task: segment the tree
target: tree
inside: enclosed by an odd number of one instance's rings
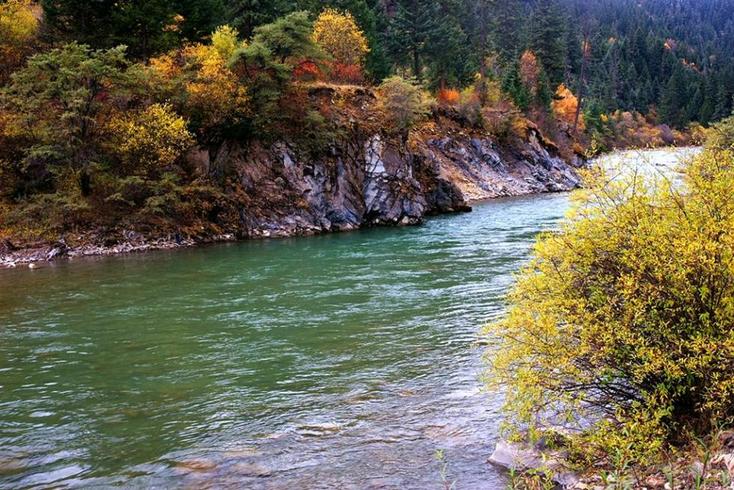
[[[427,113],[427,100],[420,88],[414,83],[399,77],[389,77],[376,90],[377,101],[376,110],[383,118],[385,122],[385,128],[390,132],[400,135],[403,140],[407,140],[410,129],[422,119]]]
[[[447,13],[443,16],[443,21],[432,31],[426,57],[430,79],[430,87],[435,88],[444,88],[448,86],[463,86],[473,77],[478,67],[472,60],[470,53],[470,42],[458,21],[454,16]]]
[[[104,122],[114,109],[116,103],[128,97],[127,88],[130,84],[129,64],[125,57],[125,48],[121,47],[108,50],[93,50],[85,46],[73,43],[32,57],[28,61],[27,66],[12,75],[10,84],[2,91],[0,98],[0,109],[6,112],[9,121],[4,128],[6,135],[10,133],[21,134],[26,142],[23,151],[24,165],[41,164],[56,172],[72,171],[84,196],[91,192],[90,167],[98,161],[99,147],[103,134]]]
[[[558,120],[566,124],[570,127],[574,127],[578,123],[578,128],[582,130],[586,128],[582,116],[579,116],[579,102],[577,97],[563,84],[558,86],[554,99],[551,104],[553,113]]]
[[[357,25],[353,16],[347,12],[343,13],[335,10],[326,8],[319,16],[314,23],[313,32],[313,39],[332,59],[332,72],[344,71],[352,67],[361,75],[365,57],[369,52],[368,42],[363,32]]]
[[[265,132],[271,129],[290,115],[296,117],[294,112],[303,109],[299,104],[283,104],[288,95],[292,95],[299,90],[293,83],[296,67],[322,60],[325,55],[322,49],[312,40],[312,25],[306,12],[294,12],[272,23],[261,26],[255,29],[254,35],[249,43],[237,50],[233,56],[230,65],[247,87],[251,103],[254,126]]]
[[[350,12],[342,13],[332,9],[325,9],[315,21],[313,29],[313,39],[318,44],[337,62],[346,65],[361,65],[369,49],[366,37],[356,23]]]
[[[725,150],[710,147],[688,167],[683,189],[664,180],[650,181],[628,168],[625,178],[600,174],[591,181],[575,213],[558,232],[546,234],[536,244],[533,261],[524,269],[510,297],[509,316],[489,329],[499,344],[488,378],[492,384],[507,386],[506,407],[515,423],[526,424],[530,435],[559,421],[582,421],[569,440],[586,455],[600,454],[642,464],[653,461],[667,447],[689,443],[686,435],[705,437],[720,424],[729,423],[734,412],[734,308],[734,246],[734,204],[730,196],[734,180],[734,153],[728,145]]]
[[[520,74],[520,65],[518,61],[515,61],[511,66],[506,69],[502,81],[502,90],[509,95],[516,106],[521,110],[526,110],[530,105],[532,97]]]
[[[45,22],[52,36],[62,40],[74,40],[97,48],[104,47],[110,47],[115,29],[112,20],[115,14],[116,0],[101,0],[93,2],[82,2],[71,0],[41,0]]]
[[[438,26],[439,18],[436,2],[428,0],[399,0],[397,4],[397,9],[390,22],[385,42],[388,52],[398,64],[411,66],[412,74],[419,82],[423,76],[423,56],[427,53],[431,38],[434,34]]]
[[[157,177],[180,158],[194,143],[194,139],[187,129],[187,122],[173,111],[170,105],[154,104],[140,111],[123,113],[110,120],[108,127],[111,134],[110,151],[119,158],[125,175],[139,175],[151,178]]]
[[[223,15],[223,6],[221,0],[122,0],[100,0],[93,2],[81,2],[73,0],[41,0],[45,21],[52,35],[63,40],[79,42],[97,48],[108,48],[123,44],[128,46],[128,54],[142,59],[173,48],[183,41],[197,41],[213,30]]]
[[[537,96],[539,88],[541,73],[541,67],[535,54],[530,50],[526,50],[520,58],[519,69],[520,78],[522,82],[533,97]]]
[[[283,16],[293,11],[297,8],[295,0],[235,0],[228,2],[228,12],[227,17],[238,30],[246,37],[250,37],[258,26],[270,23]]]
[[[491,25],[493,34],[492,39],[492,44],[499,54],[502,62],[511,66],[520,55],[524,47],[523,32],[524,29],[523,14],[520,3],[515,0],[496,0],[495,8],[491,9],[491,13],[494,14]]]
[[[150,63],[151,80],[149,82],[152,92],[158,100],[171,102],[177,113],[184,115],[188,120],[190,130],[194,133],[199,144],[209,152],[210,160],[215,161],[221,146],[227,138],[238,138],[243,129],[247,127],[252,116],[251,107],[251,98],[247,87],[230,67],[228,62],[235,59],[238,51],[247,45],[238,39],[237,32],[229,26],[218,27],[211,37],[211,44],[193,44],[152,59]],[[211,169],[216,172],[221,169]]]
[[[687,101],[686,81],[685,77],[684,68],[678,63],[672,74],[661,95],[660,108],[660,115],[663,121],[675,127],[683,127],[687,122],[685,109]]]
[[[541,62],[544,70],[548,77],[551,86],[556,86],[563,82],[567,64],[567,45],[566,41],[567,23],[564,13],[556,0],[539,0],[533,13],[530,31],[530,46]]]
[[[4,3],[0,3],[0,57],[3,61],[0,71],[0,83],[5,82],[13,70],[19,66],[24,58],[29,52],[29,48],[37,36],[39,29],[39,22],[34,11],[34,6],[30,0],[9,0]]]

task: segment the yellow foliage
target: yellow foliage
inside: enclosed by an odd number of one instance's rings
[[[576,96],[564,84],[560,84],[556,91],[554,100],[552,102],[552,109],[555,116],[558,120],[564,122],[569,125],[573,125],[574,123],[579,102]],[[585,130],[585,125],[582,114],[579,114],[578,128],[581,130]]]
[[[111,151],[118,156],[125,167],[130,171],[142,170],[144,174],[162,170],[176,162],[183,154],[189,148],[194,144],[194,139],[188,130],[186,121],[172,110],[169,105],[154,104],[142,111],[123,114],[112,119],[109,124],[112,144]]]
[[[238,34],[236,30],[226,24],[217,28],[211,37],[212,45],[222,59],[226,62],[230,60],[236,50],[242,47],[244,47],[245,43],[238,40]]]
[[[39,29],[39,21],[36,14],[34,3],[29,0],[8,0],[0,4],[0,58],[2,62],[0,69],[0,81],[9,74],[12,68],[18,65],[27,53],[30,43],[37,36]]]
[[[406,137],[412,127],[422,120],[428,112],[430,97],[414,83],[397,76],[393,76],[384,80],[382,84],[376,90],[377,99],[375,108],[377,113],[381,115],[385,123],[385,129],[389,132],[396,133]]]
[[[369,51],[368,41],[350,12],[341,12],[327,7],[319,16],[314,23],[312,39],[323,48],[335,61],[344,65],[362,65],[364,58]]]
[[[8,0],[0,5],[0,41],[3,46],[20,46],[32,39],[38,34],[39,22],[34,12],[33,3],[29,0]]]
[[[734,200],[730,199],[734,180],[734,149],[710,148],[688,165],[684,184],[647,178],[629,169],[617,172],[596,171],[587,175],[587,189],[578,196],[577,206],[558,232],[546,234],[536,243],[533,261],[523,270],[509,298],[510,308],[506,319],[489,327],[489,332],[498,342],[498,351],[490,353],[489,384],[507,387],[506,406],[515,423],[541,427],[576,420],[584,430],[572,438],[585,453],[624,454],[632,461],[647,463],[687,431],[701,435],[734,416],[734,240]]]
[[[234,110],[244,110],[248,102],[248,98],[246,88],[240,84],[234,73],[227,66],[224,59],[220,55],[220,51],[213,46],[195,45],[184,50],[184,57],[191,61],[196,60],[197,69],[194,76],[185,84],[185,89],[188,95],[188,103],[202,113],[208,120],[221,120]]]
[[[242,84],[234,72],[228,67],[228,61],[236,50],[245,45],[237,39],[236,31],[228,26],[221,26],[212,35],[212,45],[193,44],[174,52],[162,55],[150,61],[150,67],[158,81],[156,89],[169,93],[171,99],[181,101],[180,106],[188,112],[194,113],[197,121],[201,126],[210,127],[224,122],[235,117],[249,113],[249,98],[246,86]]]

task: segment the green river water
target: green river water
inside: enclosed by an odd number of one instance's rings
[[[481,351],[476,342],[482,325],[503,314],[502,298],[539,231],[553,228],[568,208],[568,195],[559,194],[497,200],[476,205],[473,213],[432,218],[421,227],[377,229],[309,238],[251,242],[131,256],[63,261],[35,269],[0,270],[0,488],[60,487],[367,488],[443,488],[435,450],[444,450],[448,478],[459,488],[504,488],[504,474],[486,463],[498,436],[500,395],[480,391]]]

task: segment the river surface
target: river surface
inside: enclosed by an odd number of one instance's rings
[[[482,349],[477,342],[481,326],[503,314],[503,296],[528,254],[537,232],[554,228],[568,209],[568,195],[558,194],[496,200],[475,205],[474,213],[435,217],[421,227],[377,229],[309,238],[251,242],[131,256],[60,262],[37,269],[0,270],[0,488],[65,487],[316,488],[446,488],[441,474],[458,489],[499,489],[507,484],[503,473],[486,462],[496,441],[500,419],[501,394],[481,392]],[[434,456],[439,449],[445,455],[442,463]]]

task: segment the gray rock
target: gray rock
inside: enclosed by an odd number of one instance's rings
[[[495,452],[489,457],[489,462],[500,467],[518,472],[535,471],[546,472],[550,474],[553,481],[563,488],[573,488],[579,481],[579,477],[573,472],[568,470],[564,453],[557,451],[543,451],[536,446],[532,446],[525,444],[501,441],[496,444]]]

